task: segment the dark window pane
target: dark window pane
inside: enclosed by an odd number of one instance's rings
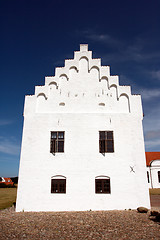
[[[56,139],[55,144],[55,152],[58,152],[58,141]]]
[[[108,131],[107,134],[107,139],[108,139],[112,140],[113,138],[113,131]]]
[[[102,192],[102,184],[101,180],[97,180],[96,178],[96,193],[98,193]]]
[[[105,140],[101,140],[99,141],[100,149],[100,153],[105,153]]]
[[[58,192],[58,184],[54,184],[54,192]]]
[[[107,140],[107,152],[114,152],[113,141],[114,140]]]
[[[54,180],[52,178],[51,183],[51,193],[55,192],[54,191]]]
[[[55,140],[52,139],[50,145],[50,151],[51,153],[55,153]]]
[[[108,188],[107,181],[105,180],[103,180],[103,191],[106,192],[107,192],[107,186]]]
[[[100,140],[105,140],[105,131],[100,131],[99,134]]]
[[[57,137],[57,132],[51,132],[51,137],[52,139],[56,139]]]
[[[110,193],[110,179],[106,179],[106,184],[107,188],[106,193]]]
[[[65,193],[65,183],[63,182],[61,182],[59,186],[59,192],[64,193]]]
[[[58,141],[58,152],[64,152],[64,141]]]
[[[64,139],[64,132],[58,132],[58,139]]]

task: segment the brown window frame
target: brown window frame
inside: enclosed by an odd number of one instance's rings
[[[51,179],[51,193],[59,194],[64,193],[66,193],[66,179]]]
[[[95,179],[95,193],[98,194],[110,194],[111,192],[110,182],[110,178],[105,179],[107,178],[103,179]]]
[[[59,152],[60,153],[64,152],[64,146],[65,132],[63,131],[51,131],[50,146],[50,153],[55,153]]]
[[[102,153],[113,153],[114,151],[114,140],[113,131],[99,131],[99,152]]]

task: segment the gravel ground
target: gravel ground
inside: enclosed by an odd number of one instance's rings
[[[135,210],[117,211],[99,211],[77,212],[38,212],[40,213],[32,212],[26,212],[16,213],[13,208],[2,210],[0,212],[0,240],[23,239],[31,239],[35,240],[48,239],[64,240],[77,239],[115,239],[113,240],[130,239],[160,239],[160,224],[149,219],[149,213],[145,214],[139,213]]]

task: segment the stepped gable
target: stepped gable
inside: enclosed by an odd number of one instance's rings
[[[141,101],[139,95],[132,95],[130,86],[119,86],[119,78],[116,74],[115,76],[110,75],[110,66],[101,66],[101,59],[92,59],[92,51],[88,51],[88,44],[80,44],[80,51],[74,51],[74,59],[66,59],[64,67],[59,67],[55,69],[55,76],[49,76],[45,77],[45,86],[35,86],[36,106],[36,113],[46,112],[50,113],[55,112],[88,112],[131,113],[141,112],[141,110],[136,110],[137,102]]]

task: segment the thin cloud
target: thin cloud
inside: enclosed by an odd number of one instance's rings
[[[150,100],[157,97],[160,97],[160,89],[142,89],[141,88],[140,93],[142,96],[143,100]]]
[[[119,40],[114,38],[110,35],[108,34],[98,33],[91,30],[80,30],[76,31],[76,34],[82,36],[82,35],[87,39],[91,40],[95,42],[99,42],[108,46],[108,45],[112,46],[110,45],[115,46],[120,46],[122,44],[120,40],[119,42]]]
[[[0,151],[1,153],[5,153],[11,155],[19,155],[20,149],[20,145],[13,139],[12,138],[8,139],[4,138],[5,137],[0,137]]]
[[[58,60],[52,63],[57,67],[58,66],[64,66],[64,61],[60,60]]]
[[[145,133],[145,140],[155,139],[159,138],[160,140],[160,129],[158,130],[159,129],[155,130],[149,131]]]
[[[120,79],[120,86],[122,81],[126,84],[125,85],[129,86],[127,85],[131,86],[131,90],[133,87],[135,92],[133,93],[132,91],[132,94],[140,94],[140,88],[138,84],[134,81],[125,75],[124,74],[120,74],[122,75],[119,75]]]
[[[120,42],[110,36],[111,35],[105,34],[98,34],[90,33],[92,34],[88,34],[87,37],[87,38],[97,42],[101,42],[102,43],[116,45],[114,44],[119,44]]]
[[[91,30],[78,30],[80,31],[76,31],[76,34],[85,38],[92,41],[97,42],[104,45],[104,46],[109,47],[115,49],[115,51],[102,56],[103,60],[107,62],[111,61],[112,62],[121,62],[133,61],[138,63],[149,62],[154,60],[160,57],[160,52],[156,50],[149,52],[150,46],[150,40],[147,41],[146,36],[140,36],[142,37],[136,36],[129,44],[127,40],[121,39],[116,38],[109,34],[103,33],[97,33],[97,31]],[[159,72],[158,74],[157,72],[158,76],[159,78]]]
[[[160,70],[156,71],[152,71],[151,73],[151,77],[154,79],[160,80]]]
[[[160,139],[152,139],[154,140],[146,141],[145,140],[146,151],[154,150],[159,149],[160,143]]]
[[[0,126],[9,125],[13,123],[13,121],[9,120],[4,120],[0,119]]]
[[[152,88],[147,89],[149,88],[142,88],[142,87],[138,85],[138,83],[132,80],[126,76],[122,74],[121,76],[120,74],[120,82],[122,79],[124,83],[125,81],[127,86],[128,85],[132,87],[130,88],[134,88],[134,93],[132,91],[132,94],[139,94],[142,96],[142,99],[145,104],[145,101],[153,101],[158,97],[160,97],[160,89],[158,88],[154,89],[156,88],[150,89]]]
[[[160,128],[159,128],[160,126],[158,126],[158,122],[155,121],[154,117],[152,118],[148,118],[146,123],[144,125],[144,136],[146,151],[151,151],[149,150],[155,151],[159,151],[160,147]],[[148,128],[153,128],[154,130],[147,131],[150,129]],[[155,123],[155,128],[153,125],[152,127],[152,123],[154,125]]]

